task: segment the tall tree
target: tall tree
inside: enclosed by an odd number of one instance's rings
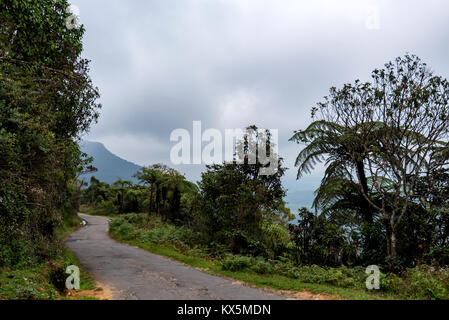
[[[158,194],[160,193],[159,188],[161,181],[162,175],[160,171],[155,169],[151,167],[145,167],[140,170],[134,175],[139,181],[139,182],[149,186],[149,203],[148,214],[152,215],[151,214],[153,209],[153,196],[156,192],[156,203],[158,202],[159,198]],[[157,211],[160,211],[158,205],[156,204]]]
[[[123,180],[120,178],[118,180],[113,183],[113,187],[115,187],[118,192],[117,195],[117,202],[119,206],[119,213],[124,213],[124,204],[125,192],[127,189],[132,187],[132,183],[131,181]]]
[[[357,80],[354,85],[348,84],[341,89],[331,88],[329,97],[311,111],[315,120],[324,122],[344,129],[344,134],[338,134],[342,137],[348,134],[341,145],[345,151],[344,157],[336,157],[340,159],[348,156],[356,174],[362,195],[373,209],[381,213],[386,226],[387,236],[387,251],[389,256],[397,258],[397,230],[410,204],[416,196],[416,184],[422,177],[431,177],[436,171],[445,169],[448,163],[447,148],[449,133],[449,83],[445,79],[434,75],[426,65],[417,56],[406,55],[388,63],[381,69],[375,69],[372,74],[372,83],[362,83]],[[369,180],[372,190],[378,195],[378,200],[372,198],[363,183],[365,179]]]

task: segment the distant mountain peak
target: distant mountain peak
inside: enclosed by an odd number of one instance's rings
[[[79,178],[86,180],[84,181],[89,182],[91,177],[94,176],[101,181],[111,184],[120,178],[124,180],[129,180],[137,184],[137,179],[132,176],[142,167],[140,166],[121,158],[109,151],[102,143],[84,140],[80,144],[80,149],[89,156],[94,158],[92,165],[98,169],[98,171],[90,174],[83,175]]]

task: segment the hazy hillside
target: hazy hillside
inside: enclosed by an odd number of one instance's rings
[[[102,143],[86,141],[84,141],[80,144],[81,150],[94,158],[93,165],[94,167],[98,168],[98,171],[92,174],[84,175],[80,177],[86,181],[90,181],[90,177],[93,175],[100,180],[111,184],[119,178],[136,182],[138,181],[132,177],[141,167],[133,163],[123,159],[115,155],[105,148],[105,147]]]

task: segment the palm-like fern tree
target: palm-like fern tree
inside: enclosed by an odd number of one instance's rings
[[[125,191],[133,185],[131,181],[122,180],[121,178],[117,178],[119,179],[113,183],[113,187],[118,191],[117,196],[117,200],[119,207],[119,213],[123,213],[124,211],[124,195]]]
[[[305,174],[310,173],[315,167],[319,163],[325,162],[326,170],[320,186],[316,193],[317,197],[314,203],[315,208],[322,208],[325,203],[336,197],[338,193],[337,189],[339,185],[348,185],[357,186],[362,189],[366,195],[370,193],[367,176],[365,172],[364,155],[364,147],[369,141],[360,138],[357,128],[352,128],[344,127],[335,123],[322,120],[313,122],[305,131],[296,131],[294,135],[290,140],[299,143],[303,143],[306,145],[297,156],[295,164],[298,168],[297,179],[301,178]],[[372,223],[373,219],[373,209],[367,201],[363,200],[362,209],[364,216],[364,220],[368,223]]]
[[[356,212],[362,214],[362,222],[368,225],[372,225],[375,211],[363,194],[368,196],[371,192],[365,170],[364,148],[369,141],[366,137],[362,139],[360,133],[361,129],[342,126],[332,122],[322,120],[313,122],[306,130],[296,131],[290,141],[306,144],[297,156],[295,164],[298,168],[297,179],[312,171],[318,163],[324,162],[326,168],[324,176],[319,187],[315,193],[314,207],[325,214],[334,211]],[[372,250],[376,246],[369,231],[365,235],[366,250]]]
[[[197,191],[197,186],[189,181],[177,171],[162,164],[157,164],[149,167],[144,167],[135,174],[139,181],[149,186],[150,191],[149,214],[151,214],[153,207],[153,198],[155,198],[155,208],[158,215],[161,215],[161,207],[164,212],[167,206],[170,214],[164,214],[164,218],[169,216],[174,220],[178,215],[180,208],[181,195],[184,193]]]
[[[163,176],[163,181],[161,184],[162,191],[162,198],[163,204],[167,202],[169,211],[167,216],[173,221],[180,218],[181,200],[182,195],[186,193],[196,193],[198,190],[197,186],[193,183],[189,181],[182,175],[175,171],[172,172]]]
[[[156,192],[156,208],[159,212],[158,197],[159,199],[160,189],[159,187],[162,182],[162,175],[161,171],[154,169],[150,167],[145,167],[140,170],[134,175],[141,183],[148,185],[150,190],[148,214],[151,214],[153,209],[153,196]]]

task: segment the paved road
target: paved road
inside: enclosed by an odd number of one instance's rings
[[[244,300],[253,299],[260,300],[287,299],[292,297],[242,285],[231,280],[207,274],[196,269],[157,255],[145,251],[141,249],[116,242],[108,236],[108,219],[100,217],[79,214],[81,218],[87,221],[87,225],[74,233],[67,238],[66,243],[95,279],[112,290],[113,299],[147,300],[168,299],[178,300],[182,299],[191,300],[204,299]]]

